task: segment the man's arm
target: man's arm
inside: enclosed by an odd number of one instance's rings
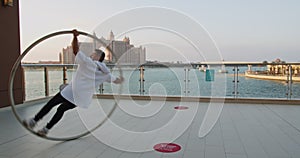
[[[117,84],[121,84],[124,80],[124,78],[122,77],[117,77],[113,76],[110,72],[108,75],[107,73],[107,77],[105,82],[107,82]]]
[[[122,77],[119,77],[118,79],[117,77],[115,81],[112,82],[116,84],[121,84],[124,80],[124,78]]]
[[[111,73],[110,72],[110,71],[107,66],[103,63],[98,63],[100,62],[96,63],[98,66],[99,70],[103,72],[105,74]]]
[[[73,54],[76,56],[79,50],[79,46],[77,37],[79,34],[75,28],[72,32],[73,32],[73,39],[72,44]]]

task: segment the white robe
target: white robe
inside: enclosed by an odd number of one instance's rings
[[[61,95],[66,99],[72,103],[79,107],[86,108],[88,108],[91,103],[93,95],[96,91],[97,88],[104,82],[112,82],[116,80],[116,79],[117,78],[112,75],[107,67],[104,63],[98,61],[94,61],[89,57],[86,56],[83,52],[79,51],[76,56],[75,59],[75,63],[79,65],[76,71],[73,75],[72,80],[69,85],[68,85],[61,91]]]

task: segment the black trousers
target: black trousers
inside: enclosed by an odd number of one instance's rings
[[[59,92],[38,112],[34,118],[35,121],[39,121],[41,119],[54,107],[60,104],[60,106],[58,107],[56,112],[50,121],[46,126],[46,128],[51,129],[63,116],[65,111],[72,109],[76,107],[76,105],[75,105],[64,98]]]

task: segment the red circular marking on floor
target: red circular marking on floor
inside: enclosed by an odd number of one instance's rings
[[[162,143],[158,144],[153,147],[156,151],[165,153],[169,153],[176,152],[180,150],[181,150],[181,146],[177,144],[171,143]]]
[[[179,110],[185,110],[189,108],[185,106],[177,106],[175,107],[174,108],[174,109]]]

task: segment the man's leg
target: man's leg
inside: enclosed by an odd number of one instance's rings
[[[60,95],[62,94],[58,93],[42,108],[36,115],[35,114],[34,121],[38,122],[36,121],[38,121],[44,117],[52,108],[59,104],[64,102],[66,100]]]
[[[64,102],[58,107],[56,112],[55,114],[50,121],[46,126],[47,129],[51,129],[58,121],[59,123],[59,120],[63,117],[64,113],[65,112],[76,107],[77,106],[67,101],[66,101]]]

